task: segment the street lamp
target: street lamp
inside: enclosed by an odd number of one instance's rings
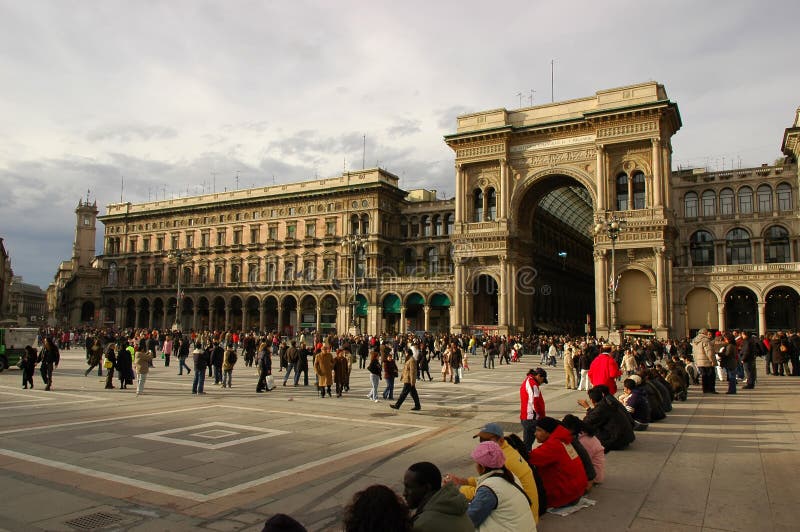
[[[342,247],[350,247],[350,253],[352,257],[353,283],[353,293],[352,310],[350,324],[350,334],[355,336],[360,335],[360,331],[356,316],[358,302],[357,299],[358,292],[357,279],[357,270],[359,249],[362,249],[363,237],[355,232],[345,236],[342,241]]]
[[[562,270],[564,270],[567,256],[568,255],[566,251],[560,251],[559,250],[558,255],[562,260]]]
[[[610,307],[610,322],[611,328],[616,334],[619,328],[617,322],[617,313],[616,309],[617,299],[616,295],[618,287],[619,278],[616,274],[615,267],[615,245],[620,233],[624,230],[627,223],[625,219],[617,216],[613,212],[610,216],[606,216],[597,223],[594,228],[594,232],[597,237],[604,232],[611,241],[611,274],[609,280],[608,295]]]
[[[176,277],[177,283],[175,321],[172,328],[174,332],[181,329],[180,318],[180,308],[182,296],[180,282],[183,263],[186,261],[186,256],[188,254],[179,249],[168,252],[168,258],[176,264]]]

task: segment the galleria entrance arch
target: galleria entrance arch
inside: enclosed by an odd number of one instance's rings
[[[615,330],[648,328],[665,337],[672,327],[669,279],[675,232],[666,180],[671,162],[671,137],[681,126],[679,113],[661,85],[651,82],[596,93],[593,97],[514,110],[499,109],[460,116],[456,132],[445,139],[456,155],[456,200],[453,236],[455,297],[451,331],[462,332],[476,327],[504,333],[526,332],[539,328],[567,329],[580,333],[588,315],[593,333],[606,337]],[[637,270],[653,281],[641,296],[652,312],[623,313],[618,316],[649,316],[651,323],[609,323],[611,299],[607,290],[611,271]],[[475,323],[473,281],[480,274],[492,275],[498,286],[497,323]],[[626,228],[613,243],[605,232],[595,233],[591,228],[613,215],[626,219]],[[627,279],[637,284],[622,292],[641,290],[641,277],[631,273],[620,277],[620,290]]]

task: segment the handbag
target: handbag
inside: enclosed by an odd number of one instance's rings
[[[270,391],[274,389],[275,387],[274,377],[271,375],[267,375],[265,381],[267,390]]]
[[[715,368],[717,375],[718,380],[722,381],[726,381],[727,379],[727,374],[726,369],[720,366],[716,366]]]
[[[113,368],[113,364],[110,359],[106,359],[104,363],[104,368],[109,369]]]

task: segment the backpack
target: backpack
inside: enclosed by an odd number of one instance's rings
[[[230,350],[229,354],[228,355],[228,362],[232,367],[236,363],[238,358],[237,354],[235,350]]]
[[[528,454],[523,440],[515,434],[509,434],[504,437],[505,441],[514,449],[516,450],[529,466],[531,468],[536,486],[539,504],[538,509],[539,516],[544,515],[547,511],[547,500],[543,482],[535,466],[531,464],[527,459]]]

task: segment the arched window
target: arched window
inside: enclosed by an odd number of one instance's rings
[[[702,213],[703,217],[715,217],[716,213],[716,194],[711,190],[707,190],[702,193],[701,199],[702,205]]]
[[[720,215],[734,215],[734,193],[732,189],[728,188],[725,188],[720,191],[719,199],[720,205]]]
[[[445,234],[449,235],[453,233],[454,227],[454,215],[449,213],[446,217],[445,228]]]
[[[709,266],[714,265],[714,249],[713,236],[707,231],[700,230],[692,234],[690,238],[690,248],[692,263],[693,266]]]
[[[757,189],[758,209],[759,213],[772,213],[772,189],[769,185],[763,184],[765,185],[760,185]]]
[[[489,188],[488,191],[487,205],[488,211],[488,220],[496,220],[497,210],[497,199],[496,192],[494,188]]]
[[[361,216],[361,234],[366,236],[369,232],[369,215],[365,214]]]
[[[423,216],[421,220],[423,233],[423,236],[428,237],[432,236],[431,235],[431,226],[430,217],[428,216]]]
[[[644,209],[646,205],[645,179],[644,174],[640,172],[635,172],[632,178],[633,194],[633,209]]]
[[[753,194],[752,189],[748,186],[743,186],[738,190],[739,210],[739,214],[752,214],[753,210]]]
[[[415,238],[420,236],[420,227],[418,219],[416,217],[412,217],[411,220],[411,225],[410,234],[411,238]]]
[[[359,245],[357,252],[356,277],[364,277],[366,268],[366,255],[365,248]]]
[[[764,249],[764,263],[781,263],[790,262],[789,232],[781,226],[772,226],[765,232]]]
[[[118,279],[118,268],[117,263],[113,262],[109,265],[108,274],[108,286],[113,287],[117,285]]]
[[[434,247],[430,247],[427,252],[428,270],[428,275],[434,275],[438,273],[439,265],[439,258],[438,249]]]
[[[473,193],[473,212],[474,216],[473,221],[475,222],[479,222],[483,221],[483,191],[480,189],[475,189]]]
[[[792,210],[792,190],[791,186],[787,183],[782,183],[777,186],[776,190],[778,201],[778,210],[784,212]]]
[[[191,283],[192,281],[192,271],[191,267],[184,267],[183,270],[183,281],[182,279],[183,284],[187,285]]]
[[[616,200],[617,210],[620,211],[628,210],[628,178],[626,174],[622,173],[616,177]]]
[[[442,236],[442,221],[441,216],[437,214],[433,218],[433,231],[435,236]]]
[[[696,193],[692,191],[685,194],[684,199],[684,214],[686,218],[697,218],[698,214],[698,197]]]
[[[415,268],[415,262],[416,260],[414,250],[411,248],[405,248],[403,257],[404,267],[404,275],[413,275]]]
[[[726,236],[726,252],[727,264],[731,265],[744,264],[749,264],[752,262],[750,236],[748,232],[741,228],[733,228]]]
[[[359,230],[359,217],[355,214],[351,216],[351,221],[350,219],[351,224],[350,231],[351,234],[358,234]]]

